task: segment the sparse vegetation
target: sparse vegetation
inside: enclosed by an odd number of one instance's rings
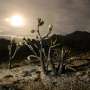
[[[44,35],[42,36],[40,32],[41,27],[43,26],[45,22],[40,18],[38,18],[37,22],[37,26],[36,30],[31,30],[31,33],[36,35],[36,39],[24,38],[23,38],[22,42],[17,42],[13,39],[11,39],[9,44],[8,45],[9,60],[9,64],[8,66],[10,70],[5,69],[3,73],[2,69],[0,74],[2,78],[0,78],[0,84],[2,84],[0,88],[4,89],[19,90],[42,90],[88,90],[90,89],[89,80],[90,82],[89,76],[90,78],[90,65],[89,67],[90,61],[90,52],[83,52],[84,49],[82,50],[82,54],[80,54],[81,51],[79,51],[78,56],[77,54],[78,50],[81,50],[81,48],[86,47],[84,46],[78,47],[77,42],[78,40],[74,41],[76,42],[76,44],[71,46],[72,43],[70,42],[74,42],[73,37],[74,35],[71,35],[71,39],[69,35],[57,37],[59,36],[58,35],[54,36],[55,35],[50,36],[53,30],[53,25],[50,24],[48,27],[48,31],[44,37]],[[24,66],[20,66],[20,63],[18,62],[17,66],[13,68],[12,67],[12,61],[14,61],[17,53],[18,55],[19,50],[21,50],[21,57],[23,56],[22,52],[26,53],[25,59],[24,57],[22,61],[24,64]],[[29,61],[33,61],[34,62],[29,62]],[[75,34],[75,36],[77,36],[76,33]],[[25,49],[26,51],[23,50]],[[27,60],[27,65],[26,63]],[[88,48],[87,46],[86,48]],[[6,88],[5,86],[6,84]],[[10,85],[7,85],[8,84]]]
[[[8,45],[9,57],[9,69],[13,68],[12,67],[11,64],[12,66],[12,60],[14,59],[17,52],[22,44],[21,42],[17,43],[15,41],[13,38],[11,38],[10,43],[10,45]],[[14,49],[15,47],[15,51]]]
[[[37,35],[36,37],[38,37],[40,47],[37,47],[39,51],[39,55],[41,56],[38,56],[33,47],[31,46],[33,45],[28,44],[26,40],[24,38],[25,44],[26,45],[28,46],[31,51],[32,49],[32,51],[34,55],[31,55],[27,58],[31,59],[33,57],[39,60],[40,60],[41,65],[42,69],[42,72],[43,70],[44,74],[48,74],[48,67],[50,63],[52,70],[52,71],[56,76],[57,73],[61,73],[65,71],[63,71],[65,67],[64,64],[65,66],[64,62],[67,57],[68,51],[67,53],[68,49],[66,52],[65,47],[64,49],[62,45],[61,50],[62,48],[61,53],[62,54],[58,56],[62,56],[58,58],[60,59],[59,61],[59,64],[57,70],[56,69],[55,64],[52,59],[51,56],[51,50],[54,49],[56,49],[54,48],[61,45],[57,43],[56,44],[57,40],[53,41],[52,40],[50,45],[49,45],[47,53],[49,54],[46,54],[45,50],[46,52],[44,45],[43,47],[43,42],[48,39],[52,31],[53,27],[53,25],[49,25],[48,29],[48,33],[44,36],[41,35],[40,31],[40,27],[44,25],[44,21],[40,18],[38,18],[38,20],[37,29],[35,30],[31,30],[31,34],[32,32],[34,34],[36,31]],[[62,61],[60,63],[60,60]]]

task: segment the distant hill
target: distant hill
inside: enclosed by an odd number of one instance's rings
[[[50,37],[50,38],[54,40],[55,39],[57,38],[58,43],[63,44],[61,45],[67,46],[74,49],[79,50],[84,50],[85,51],[90,50],[90,33],[89,33],[85,31],[75,31],[75,32],[68,34],[64,36],[58,35],[54,35]]]
[[[9,41],[9,40],[2,38],[0,38],[0,60],[4,60],[8,58],[8,49],[7,49],[10,42]]]

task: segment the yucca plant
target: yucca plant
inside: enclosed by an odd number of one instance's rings
[[[71,50],[69,49],[71,48],[67,48],[63,46],[62,45],[60,52],[59,56],[60,54],[59,58],[60,57],[58,62],[57,71],[56,69],[57,72],[55,73],[59,74],[64,73],[66,68],[67,62],[68,57],[69,58]]]

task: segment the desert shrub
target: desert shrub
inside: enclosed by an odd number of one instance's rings
[[[13,38],[11,38],[10,43],[8,46],[9,56],[9,69],[11,69],[11,65],[13,65],[11,63],[13,59],[14,59],[17,52],[20,48],[21,44],[22,45],[24,44],[21,42],[17,42],[19,43],[15,42],[15,39]]]

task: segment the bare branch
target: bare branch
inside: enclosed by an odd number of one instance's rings
[[[37,54],[34,50],[32,46],[30,45],[24,40],[26,42],[24,42],[27,47],[31,50],[32,50],[32,51],[37,57]]]
[[[40,57],[33,55],[29,55],[27,58],[28,60],[32,58],[36,58],[36,59],[40,60]]]
[[[20,48],[21,47],[16,47],[16,48],[13,55],[12,54],[11,59],[15,59],[14,58],[17,52]]]
[[[50,48],[54,48],[61,45],[59,44],[55,44],[57,45],[50,46]]]
[[[49,31],[43,38],[43,39],[48,38],[51,33],[51,31]]]
[[[55,39],[55,42],[54,40],[53,45],[55,45],[57,41],[57,39]]]

